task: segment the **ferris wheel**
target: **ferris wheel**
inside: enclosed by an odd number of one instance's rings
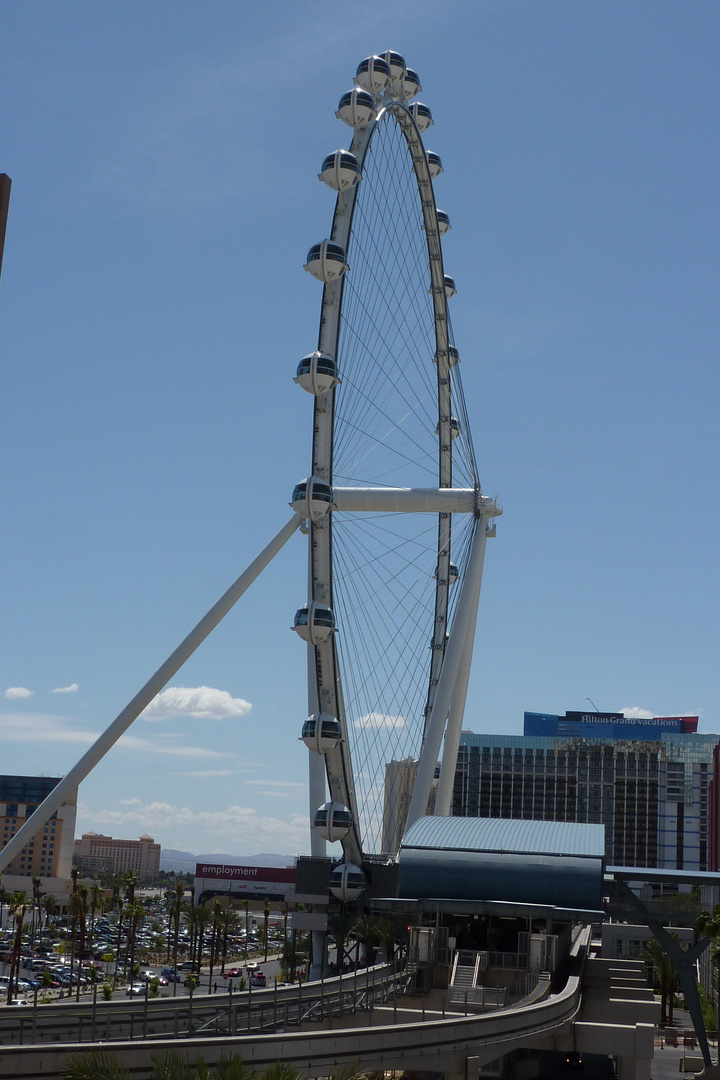
[[[302,735],[310,750],[310,800],[314,855],[323,854],[325,841],[342,841],[345,863],[336,870],[333,891],[343,899],[353,899],[364,886],[360,866],[366,855],[394,851],[401,827],[427,812],[443,736],[447,728],[434,812],[448,814],[469,673],[486,537],[495,533],[491,520],[501,512],[496,502],[482,495],[460,376],[460,357],[452,332],[448,303],[456,291],[453,279],[445,273],[441,237],[450,229],[449,215],[436,207],[432,181],[443,171],[440,156],[424,148],[422,135],[433,123],[430,108],[414,99],[421,90],[418,76],[395,51],[366,58],[357,69],[354,88],[342,95],[336,116],[354,131],[349,149],[332,152],[323,160],[320,177],[337,195],[329,237],[311,246],[305,268],[323,284],[318,347],[300,362],[295,381],[314,398],[310,476],[296,485],[290,505],[305,519],[309,543],[308,600],[296,613],[293,627],[308,644],[308,717]]]

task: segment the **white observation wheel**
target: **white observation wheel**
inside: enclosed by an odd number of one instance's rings
[[[293,493],[293,507],[307,519],[309,540],[309,601],[296,615],[295,628],[308,643],[309,719],[302,734],[311,749],[311,812],[315,824],[313,854],[321,854],[324,840],[342,840],[346,863],[360,867],[364,854],[395,850],[414,786],[413,816],[426,813],[446,719],[464,706],[462,673],[469,664],[485,538],[498,507],[481,493],[448,309],[456,285],[444,270],[441,236],[449,229],[448,216],[436,207],[432,180],[443,170],[439,157],[423,147],[422,134],[433,122],[428,106],[410,100],[420,91],[419,81],[399,54],[391,52],[365,59],[358,69],[355,89],[342,96],[337,115],[354,130],[350,148],[327,155],[320,177],[338,193],[329,237],[310,248],[306,269],[324,283],[317,351],[301,361],[296,381],[314,396],[311,474]],[[449,735],[443,757],[445,773],[453,766]],[[449,661],[455,675],[443,684],[442,673]],[[464,585],[468,563],[472,566],[472,583]],[[331,801],[325,803],[325,769]]]

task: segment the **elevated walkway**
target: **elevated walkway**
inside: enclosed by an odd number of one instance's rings
[[[426,1014],[421,1003],[402,996],[402,986],[389,968],[375,969],[369,982],[386,995],[384,1004],[368,996],[365,1009],[351,994],[352,975],[323,983],[302,988],[305,996],[299,1031],[272,1029],[272,1008],[280,1005],[273,990],[253,994],[257,1006],[266,1008],[267,1034],[245,1033],[233,1025],[232,1012],[211,999],[194,1003],[195,1009],[215,1009],[215,1020],[204,1015],[202,1023],[177,1038],[155,1033],[149,1038],[126,1038],[103,1043],[102,1050],[116,1057],[139,1077],[150,1073],[152,1055],[167,1050],[181,1051],[191,1062],[199,1055],[210,1065],[222,1056],[239,1055],[247,1066],[259,1071],[276,1062],[294,1063],[307,1076],[317,1076],[345,1066],[381,1071],[387,1069],[442,1072],[451,1079],[480,1080],[494,1061],[520,1049],[574,1050],[617,1055],[621,1062],[620,1080],[649,1080],[654,1030],[652,1025],[632,1022],[605,1024],[582,1020],[583,984],[590,933],[588,926],[575,939],[568,978],[559,992],[480,1015]],[[67,1041],[59,1044],[0,1046],[0,1075],[6,1080],[43,1076],[44,1080],[59,1078],[68,1056],[88,1050],[88,1042]],[[151,1011],[152,1003],[122,1004],[127,1018]],[[237,1004],[252,1019],[247,993]],[[188,1004],[176,1001],[174,1014],[179,1017]],[[297,987],[282,988],[298,999]],[[275,1023],[281,1026],[283,1018],[275,1012]],[[351,1003],[355,1011],[349,1014],[344,1011]],[[102,1034],[95,1032],[95,1049]]]

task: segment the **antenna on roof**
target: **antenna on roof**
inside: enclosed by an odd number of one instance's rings
[[[592,700],[588,696],[585,700],[589,701],[590,703],[598,714],[600,713],[599,709],[598,708]]]

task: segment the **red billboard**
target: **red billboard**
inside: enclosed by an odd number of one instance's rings
[[[295,867],[273,867],[249,865],[215,864],[199,863],[196,866],[196,890],[198,894],[209,890],[214,892],[239,893],[261,897],[278,897],[293,889],[295,882]]]

